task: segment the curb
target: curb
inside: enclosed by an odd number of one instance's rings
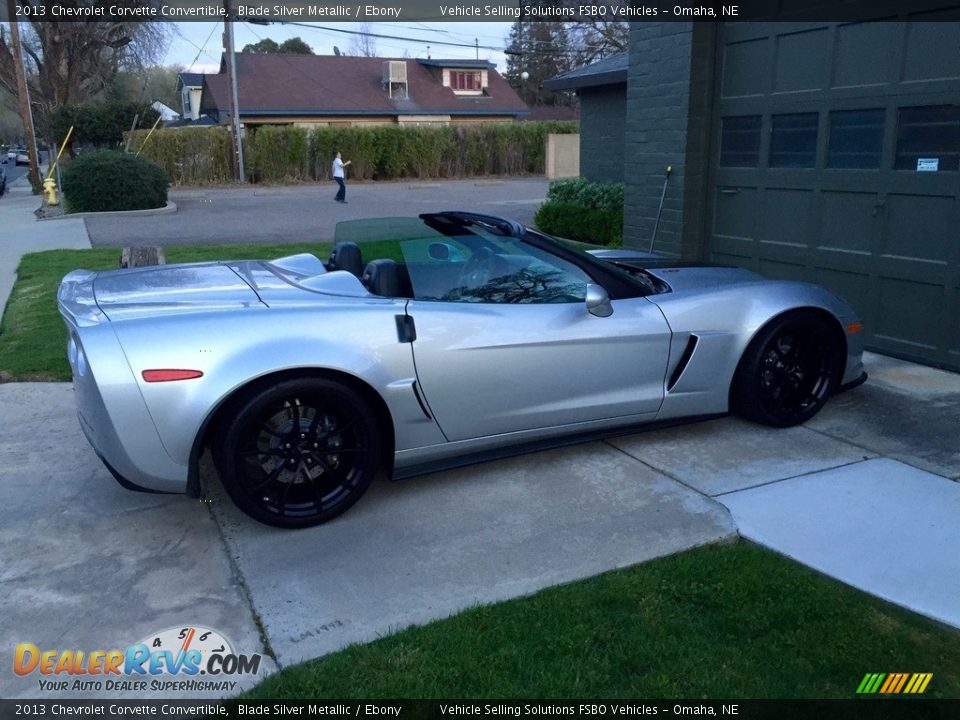
[[[162,208],[144,209],[138,210],[72,213],[65,213],[60,215],[38,218],[39,221],[60,220],[79,218],[104,217],[132,217],[158,215],[168,214],[177,212],[177,205],[172,201],[167,201],[166,205]]]

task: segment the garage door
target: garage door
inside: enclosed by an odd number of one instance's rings
[[[910,21],[849,24],[740,24],[723,26],[719,35],[709,191],[711,259],[750,267],[771,277],[817,281],[845,297],[859,310],[868,327],[868,346],[882,352],[960,370],[960,22],[935,22],[935,13]]]

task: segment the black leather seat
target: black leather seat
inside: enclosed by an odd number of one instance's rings
[[[336,243],[333,248],[328,264],[328,270],[344,270],[353,274],[359,278],[363,277],[364,265],[361,251],[358,245],[353,242],[345,241]]]
[[[373,294],[386,297],[404,297],[409,298],[413,296],[409,275],[405,266],[397,263],[391,259],[379,259],[369,262],[363,272],[362,280],[367,289]]]

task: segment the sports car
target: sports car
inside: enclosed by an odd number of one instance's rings
[[[507,219],[460,211],[340,223],[329,260],[303,253],[270,261],[229,261],[67,274],[59,289],[81,426],[93,448],[121,484],[134,489],[201,494],[198,460],[208,447],[224,488],[240,509],[258,521],[286,528],[313,526],[339,516],[360,498],[377,472],[399,478],[534,449],[614,434],[643,425],[734,413],[776,428],[796,425],[814,417],[833,393],[863,382],[861,321],[847,303],[821,286],[765,279],[743,268],[690,264],[627,249],[585,250]]]

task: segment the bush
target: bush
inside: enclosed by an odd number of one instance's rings
[[[584,178],[571,178],[553,181],[548,189],[547,202],[581,206],[587,208],[596,208],[615,209],[623,207],[624,197],[624,183],[602,183],[592,182]]]
[[[73,160],[63,173],[62,188],[70,212],[89,212],[145,209],[163,207],[167,201],[168,177],[161,168],[135,155],[111,150],[102,150],[83,154]]]
[[[546,202],[536,211],[535,222],[538,228],[544,232],[579,241],[610,246],[622,245],[624,187],[622,183],[603,184],[589,181],[583,178],[572,178],[552,182],[548,190]]]
[[[580,205],[547,202],[539,207],[535,215],[535,224],[543,232],[561,237],[588,243],[610,246],[620,246],[622,242],[623,208],[586,208]]]

